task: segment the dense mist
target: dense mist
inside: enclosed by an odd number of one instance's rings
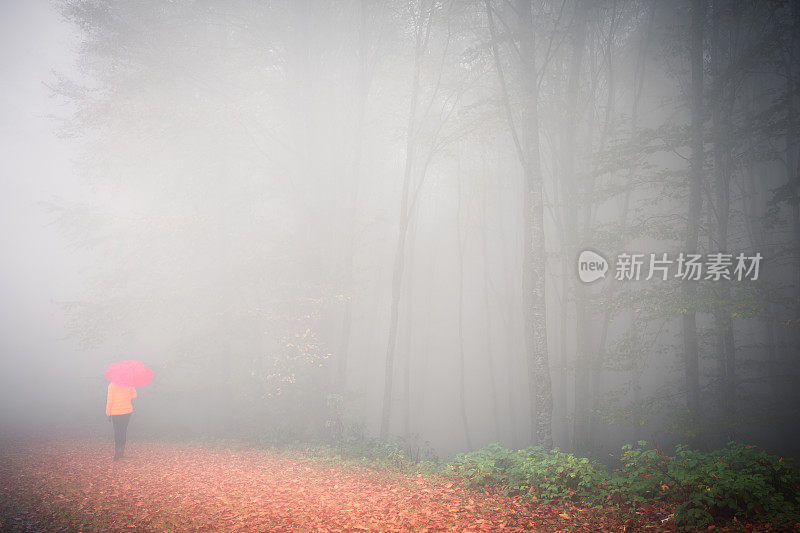
[[[0,3],[0,117],[0,431],[9,434],[111,435],[104,410],[109,363],[138,359],[155,372],[152,383],[138,388],[128,439],[230,439],[265,445],[360,442],[377,437],[430,457],[447,457],[497,442],[508,448],[554,447],[602,459],[628,441],[712,449],[735,440],[798,457],[800,397],[800,8],[793,2],[603,0],[531,1],[142,1],[66,0],[51,3],[11,1]]]

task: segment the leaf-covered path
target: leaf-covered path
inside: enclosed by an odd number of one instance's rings
[[[110,461],[111,445],[105,441],[60,440],[56,442],[5,444],[0,450],[0,530],[33,531],[59,529],[74,530],[335,531],[553,531],[582,525],[594,531],[590,513],[536,506],[528,500],[509,499],[489,494],[477,494],[447,480],[435,480],[417,475],[377,471],[348,464],[314,459],[299,453],[247,448],[223,448],[167,443],[129,443],[128,457],[118,462]]]

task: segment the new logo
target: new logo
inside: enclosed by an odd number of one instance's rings
[[[609,267],[608,263],[604,257],[590,250],[585,250],[580,253],[578,260],[578,274],[581,281],[585,283],[590,283],[604,277]]]

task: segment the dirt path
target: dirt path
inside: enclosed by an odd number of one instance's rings
[[[0,450],[0,513],[2,530],[33,531],[58,528],[74,530],[317,531],[524,531],[550,531],[561,529],[550,520],[559,520],[558,511],[546,511],[546,516],[521,503],[494,495],[473,493],[446,481],[435,481],[421,476],[379,472],[351,465],[310,459],[300,454],[247,448],[227,449],[160,443],[130,443],[127,458],[119,462],[110,461],[110,444],[104,441],[70,441],[5,445]]]

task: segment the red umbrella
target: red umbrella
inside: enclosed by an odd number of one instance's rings
[[[153,372],[138,360],[125,360],[110,365],[105,373],[105,378],[115,384],[130,387],[137,387],[149,384],[153,376]]]

